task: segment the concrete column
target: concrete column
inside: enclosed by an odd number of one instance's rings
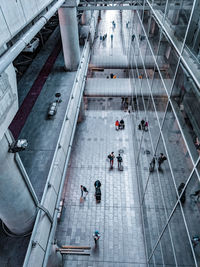
[[[60,253],[61,252],[59,252],[55,250],[59,247],[57,245],[53,244],[52,247],[50,255],[48,260],[47,267],[61,267],[62,265],[62,257]]]
[[[20,171],[15,161],[13,153],[8,153],[9,144],[8,141],[9,135],[8,134],[4,135],[0,142],[0,204],[0,217],[4,223],[12,233],[21,234],[29,232],[32,228],[35,219],[36,211],[36,207],[34,203],[30,193],[27,188],[26,184]]]
[[[92,15],[92,11],[91,10],[87,10],[85,11],[86,23],[87,25],[90,24],[91,17]]]
[[[60,25],[62,42],[64,57],[65,65],[66,69],[72,71],[77,70],[78,64],[79,66],[80,56],[79,40],[78,33],[78,27],[77,22],[76,7],[61,7],[58,11],[59,17],[59,21]]]
[[[85,25],[86,23],[86,14],[87,13],[83,12],[81,18],[81,25]]]

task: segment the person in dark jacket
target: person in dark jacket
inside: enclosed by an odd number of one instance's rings
[[[120,153],[116,158],[117,158],[118,164],[118,168],[122,167],[121,166],[121,162],[123,161],[121,155],[120,157]]]
[[[158,158],[158,167],[159,171],[161,168],[161,164],[167,159],[166,156],[165,157],[163,153],[160,153],[160,156]]]
[[[98,180],[96,180],[94,184],[95,188],[100,188],[101,186],[101,182]]]

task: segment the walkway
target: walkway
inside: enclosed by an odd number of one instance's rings
[[[91,246],[91,256],[78,256],[72,255],[63,257],[64,267],[87,266],[109,267],[113,266],[124,267],[146,267],[145,252],[139,201],[138,189],[132,136],[131,115],[120,110],[121,98],[111,98],[107,99],[101,98],[96,99],[89,99],[85,120],[77,126],[74,142],[63,194],[65,201],[61,220],[58,226],[56,237],[59,245]],[[112,20],[117,21],[116,25],[114,38],[117,50],[122,52],[127,50],[125,44],[130,32],[126,28],[122,15],[119,11],[102,12],[102,19],[99,26],[100,30],[108,33],[112,32]],[[123,160],[124,172],[118,171],[116,159],[114,163],[114,169],[110,170],[109,165],[108,154],[114,150],[116,157],[121,150]],[[102,52],[108,54],[111,52],[112,46],[110,39],[103,42],[98,39],[94,45],[93,54],[97,53],[99,46],[103,46]],[[97,204],[94,195],[94,182],[98,179],[102,182],[102,198],[101,203]],[[114,125],[116,118],[120,120],[123,118],[126,125],[125,130],[116,131]],[[101,234],[98,247],[94,248],[94,243],[92,235],[95,230],[99,230]],[[88,188],[89,194],[83,202],[80,198],[81,194],[80,187],[81,184]],[[102,83],[107,77],[102,77]],[[124,19],[128,14],[123,13]]]
[[[86,120],[78,126],[72,152],[66,183],[66,190],[64,194],[65,202],[61,221],[58,227],[56,239],[59,245],[92,245],[91,256],[65,256],[65,267],[70,266],[122,266],[133,266],[137,267],[141,266],[145,267],[145,254],[141,219],[140,214],[138,190],[133,146],[132,139],[131,119],[128,114],[121,111],[101,111],[89,110],[86,114]],[[116,160],[114,163],[114,169],[110,170],[107,155],[113,150],[117,156],[119,150],[125,151],[122,155],[124,168],[123,172],[118,171]],[[102,200],[100,204],[96,204],[94,196],[94,183],[98,178],[102,184]],[[126,126],[125,130],[115,131],[114,125],[115,119],[121,119],[123,116]],[[97,249],[94,248],[92,234],[97,228],[102,235]],[[89,193],[84,202],[80,201],[80,185],[83,184],[88,188]]]

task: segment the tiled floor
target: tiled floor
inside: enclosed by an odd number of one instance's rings
[[[65,188],[64,199],[65,197],[64,211],[57,230],[57,239],[59,245],[88,245],[92,247],[91,256],[70,256],[66,257],[65,266],[115,266],[140,266],[145,266],[145,255],[142,228],[142,223],[140,215],[139,200],[137,182],[137,178],[135,172],[135,161],[132,140],[132,132],[130,124],[131,120],[130,115],[121,111],[98,111],[90,110],[86,112],[86,120],[79,125],[76,132]],[[117,156],[119,150],[123,150],[122,156],[123,160],[124,172],[118,171],[116,159],[114,163],[114,169],[110,170],[107,155],[113,150]],[[102,182],[102,199],[100,204],[96,204],[94,193],[94,182],[98,179]],[[116,131],[114,127],[114,123],[116,119],[121,119],[123,116],[126,126],[125,130]],[[84,202],[80,202],[80,185],[82,184],[87,187],[89,193]],[[97,228],[101,234],[98,248],[94,249],[94,243],[92,235]]]
[[[91,256],[63,256],[63,266],[85,266],[90,267],[94,266],[105,267],[111,266],[126,267],[130,266],[139,267],[146,267],[146,261],[139,201],[138,189],[135,164],[135,159],[132,138],[131,115],[121,110],[121,98],[117,99],[90,99],[88,103],[85,120],[77,126],[73,147],[63,194],[65,201],[61,220],[58,226],[56,237],[59,246],[64,245],[91,246]],[[111,57],[116,53],[126,55],[127,44],[126,44],[129,33],[125,23],[128,17],[118,11],[113,12],[102,12],[102,19],[99,25],[99,34],[108,34],[107,40],[102,41],[98,38],[94,45],[93,54],[101,56],[100,50]],[[124,169],[122,172],[118,170],[116,159],[112,171],[109,166],[108,154],[114,150],[116,157],[121,150]],[[101,188],[102,194],[101,203],[97,204],[94,195],[95,192],[94,183],[98,178],[102,184]],[[117,119],[121,120],[122,117],[125,122],[125,130],[116,131],[114,124]],[[83,202],[80,200],[81,195],[80,186],[81,184],[87,187],[89,194]],[[96,249],[94,245],[93,232],[98,229],[102,236]],[[112,22],[114,19],[117,27],[113,28]],[[113,32],[113,45],[110,36]],[[106,77],[102,77],[102,83]]]

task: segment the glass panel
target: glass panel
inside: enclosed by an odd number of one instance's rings
[[[197,170],[199,175],[200,175],[200,160],[197,166]]]
[[[153,151],[152,152],[151,142],[149,134],[149,132],[144,132],[142,140],[141,148],[139,158],[138,165],[139,163],[139,173],[140,179],[139,177],[140,185],[140,190],[142,195],[142,197],[144,192],[146,184],[149,174],[149,165],[152,159]]]
[[[145,31],[147,34],[148,37],[149,28],[151,21],[151,11],[149,10],[145,10],[144,13],[143,21],[143,25],[145,29]]]
[[[158,122],[156,115],[156,114],[153,103],[151,96],[148,99],[147,112],[148,120],[147,118],[148,124],[150,126],[148,126],[151,136],[154,148],[155,150],[158,139],[160,131],[159,129]]]
[[[155,264],[152,266],[162,266],[164,265],[163,260],[162,249],[160,241],[156,248],[153,255],[152,261],[151,261],[153,265],[153,261]]]
[[[174,256],[172,244],[170,235],[169,230],[169,228],[167,227],[164,232],[164,233],[161,238],[161,243],[162,251],[164,262],[165,265],[163,266],[176,266]]]
[[[178,56],[175,50],[170,43],[163,33],[162,32],[160,43],[157,59],[157,63],[159,67],[160,71],[161,74],[168,92],[170,92],[171,87],[176,70],[178,62]]]
[[[200,97],[198,88],[195,85],[193,81],[190,76],[182,65],[180,65],[178,71],[175,81],[174,87],[172,93],[172,100],[173,106],[178,117],[179,122],[183,131],[192,155],[194,160],[196,160],[200,153],[200,122],[199,118],[200,110]]]
[[[190,23],[185,44],[182,55],[187,63],[188,67],[192,70],[196,77],[196,78],[200,84],[200,77],[199,73],[200,63],[200,25],[199,21],[200,7],[200,1],[196,1],[197,3],[193,13],[191,23]]]
[[[178,266],[195,266],[194,263],[194,259],[191,250],[191,248],[188,236],[186,230],[180,206],[177,206],[177,207],[169,223],[173,242]]]
[[[156,68],[154,75],[154,77],[152,87],[152,92],[154,100],[155,106],[156,106],[157,114],[159,118],[160,123],[160,125],[163,119],[164,114],[166,107],[168,99],[164,85],[162,81],[159,73],[157,69]]]
[[[183,42],[191,13],[193,2],[194,1],[183,0],[179,2],[172,0],[168,2],[168,3],[165,21],[165,27],[172,29],[170,30],[172,36],[173,34],[173,39],[177,38],[179,42]]]
[[[200,243],[193,240],[193,237],[200,237],[200,230],[199,226],[200,222],[200,183],[195,172],[194,172],[191,179],[186,188],[185,192],[186,200],[183,206],[183,211],[185,216],[189,231],[191,240],[193,243],[194,250],[198,262],[198,266],[200,266]]]
[[[159,27],[153,18],[152,17],[151,24],[149,32],[149,41],[151,45],[154,55],[156,56],[158,51],[159,46],[160,34],[161,31]]]
[[[142,208],[143,206],[143,214],[145,230],[145,234],[147,242],[147,246],[148,256],[149,257],[151,253],[153,248],[155,245],[161,231],[162,225],[166,224],[166,219],[165,215],[163,202],[161,197],[161,193],[158,184],[158,178],[156,173],[152,173],[154,174],[150,176],[145,194],[144,202]],[[161,219],[165,221],[161,223]]]
[[[162,138],[160,137],[156,153],[157,159],[157,165],[159,173],[159,181],[160,181],[164,199],[166,210],[166,211],[169,216],[177,200],[177,196],[173,180],[169,166],[168,161],[168,159],[166,159],[166,152],[163,143]]]
[[[185,184],[193,168],[193,165],[185,144],[184,140],[181,133],[173,112],[170,104],[169,103],[164,123],[162,130],[164,136],[167,149],[169,155],[172,168],[175,179],[175,182],[178,188],[183,182]]]

